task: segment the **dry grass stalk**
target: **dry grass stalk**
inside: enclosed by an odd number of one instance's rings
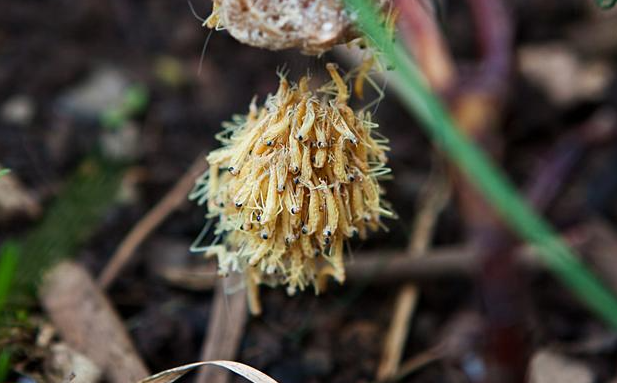
[[[98,278],[98,284],[103,288],[109,287],[113,282],[132,257],[137,249],[143,242],[169,215],[186,202],[186,196],[190,191],[193,186],[193,181],[196,175],[204,171],[206,166],[202,159],[202,155],[200,155],[188,170],[165,196],[162,200],[157,203],[131,230],[123,240]]]
[[[420,289],[414,283],[405,283],[398,292],[391,323],[387,334],[382,356],[377,373],[377,380],[384,381],[392,378],[398,373],[411,322],[420,297]],[[415,219],[414,228],[409,245],[408,254],[415,258],[421,258],[427,255],[439,215],[446,205],[450,198],[451,187],[443,170],[439,167],[429,180],[420,198],[419,211]]]
[[[227,294],[225,287],[231,284],[240,282],[240,278],[228,278],[227,280],[219,279],[215,289],[213,307],[209,320],[207,332],[201,355],[201,360],[231,360],[235,359],[243,336],[247,318],[247,302],[245,296],[239,293],[231,294]],[[230,373],[224,370],[209,368],[202,368],[196,380],[197,383],[227,383],[230,379]]]

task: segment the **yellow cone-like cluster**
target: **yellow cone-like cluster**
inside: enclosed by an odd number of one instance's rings
[[[208,154],[209,169],[197,182],[191,197],[207,205],[209,218],[219,217],[215,232],[223,241],[205,248],[206,253],[218,256],[220,273],[226,274],[231,271],[249,272],[254,282],[286,285],[290,294],[312,284],[316,288],[331,275],[341,283],[345,278],[343,255],[344,240],[357,234],[364,239],[367,229],[376,230],[380,225],[380,217],[391,214],[381,200],[381,191],[377,179],[390,171],[385,167],[387,140],[370,135],[376,126],[367,112],[355,112],[346,104],[349,96],[347,87],[332,63],[327,68],[333,80],[332,92],[320,92],[319,97],[308,89],[308,78],[302,78],[298,84],[291,84],[282,76],[277,94],[269,96],[264,106],[259,108],[252,102],[248,115],[223,126],[225,130],[217,137],[224,146]]]

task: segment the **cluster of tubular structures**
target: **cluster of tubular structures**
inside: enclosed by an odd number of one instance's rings
[[[333,64],[328,64],[327,68],[333,80],[319,97],[308,89],[308,80],[305,76],[297,84],[289,83],[282,75],[277,93],[269,96],[263,108],[251,103],[249,114],[223,126],[225,130],[217,136],[224,146],[208,154],[209,169],[197,182],[191,198],[202,204],[207,203],[208,219],[218,218],[215,235],[224,239],[221,243],[206,246],[205,253],[218,256],[220,273],[225,274],[231,271],[247,272],[252,282],[286,286],[290,295],[313,284],[317,292],[330,275],[342,283],[345,277],[343,254],[344,241],[356,235],[365,238],[368,229],[377,230],[380,226],[380,217],[393,215],[383,201],[378,179],[389,172],[386,163],[387,140],[376,137],[369,112],[354,112],[347,104],[349,97],[348,88]]]

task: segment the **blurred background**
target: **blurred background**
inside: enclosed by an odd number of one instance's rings
[[[325,63],[335,61],[348,70],[345,52],[309,58],[294,50],[273,52],[240,44],[224,31],[211,33],[201,25],[213,7],[209,1],[192,1],[193,10],[185,0],[80,0],[4,0],[0,6],[0,167],[11,171],[0,178],[0,302],[3,307],[0,364],[9,382],[61,381],[79,365],[59,358],[58,344],[72,344],[62,328],[80,328],[79,315],[66,319],[47,293],[32,294],[41,284],[40,275],[61,260],[71,259],[97,279],[127,236],[158,205],[153,224],[131,252],[126,267],[113,273],[104,289],[92,284],[93,296],[110,302],[134,348],[132,352],[151,373],[203,359],[206,345],[224,351],[222,357],[252,365],[281,382],[370,382],[385,376],[406,382],[454,382],[487,381],[491,371],[517,382],[526,372],[535,381],[560,381],[560,372],[577,378],[572,382],[617,381],[617,336],[589,313],[564,287],[532,261],[499,272],[516,280],[516,287],[496,285],[486,273],[473,271],[473,255],[466,249],[468,225],[459,205],[461,184],[386,84],[386,97],[375,110],[381,133],[391,140],[390,163],[395,177],[382,185],[400,219],[385,221],[389,230],[375,233],[364,243],[351,242],[348,264],[358,264],[345,286],[334,285],[318,298],[310,290],[289,298],[283,289],[262,288],[263,315],[253,318],[227,294],[217,300],[215,264],[188,250],[203,227],[205,210],[187,201],[185,190],[202,167],[203,154],[219,146],[214,136],[232,115],[246,113],[253,95],[261,102],[278,86],[277,69],[285,68],[293,81],[309,71],[317,84],[326,80]],[[617,127],[617,10],[600,11],[591,0],[520,0],[505,2],[513,33],[512,64],[499,110],[498,143],[490,147],[514,182],[525,189],[542,168],[558,179],[546,178],[538,190],[555,194],[545,206],[546,215],[612,288],[617,287],[617,149],[614,132]],[[473,20],[467,2],[441,1],[438,22],[462,76],[478,69],[479,48]],[[419,213],[431,216],[435,226],[425,236],[425,252],[436,252],[439,261],[406,263],[404,268],[387,269],[388,257],[401,257],[417,232]],[[241,283],[230,281],[221,289],[230,294],[243,288]],[[411,281],[419,291],[417,300],[404,297]],[[432,206],[428,194],[444,195],[439,207]],[[243,381],[225,374],[210,381]],[[504,253],[522,247],[513,242]],[[213,328],[214,317],[226,322]],[[212,330],[221,337],[213,346]],[[91,299],[85,285],[82,299]],[[400,306],[413,301],[412,310]],[[196,373],[184,381],[198,381]]]

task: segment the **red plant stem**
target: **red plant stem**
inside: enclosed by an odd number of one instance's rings
[[[443,93],[447,91],[454,85],[457,75],[455,66],[435,20],[429,0],[395,0],[396,8],[400,14],[399,21],[400,32],[431,86],[436,92]]]
[[[520,270],[516,267],[513,249],[517,241],[479,194],[475,190],[468,187],[467,200],[476,213],[470,214],[471,240],[480,250],[481,267],[478,276],[477,282],[482,300],[486,322],[487,340],[483,350],[486,372],[478,381],[485,383],[500,382],[525,383],[525,372],[530,350],[523,318],[521,314],[524,310],[524,287],[519,276]],[[482,101],[490,105],[483,126],[476,126],[472,134],[475,140],[484,146],[486,150],[498,156],[501,146],[500,136],[496,130],[500,110],[507,94],[511,71],[512,55],[512,23],[502,0],[467,0],[473,17],[481,58],[475,75],[470,81],[472,92],[478,92]]]
[[[522,319],[517,309],[524,304],[520,294],[516,294],[516,274],[517,270],[514,266],[516,241],[508,232],[497,227],[491,234],[485,233],[483,246],[482,275],[480,282],[482,296],[488,321],[488,343],[486,352],[489,370],[486,382],[504,381],[503,371],[507,370],[508,381],[524,381],[524,373],[527,362],[527,339],[522,327],[516,323]],[[591,120],[564,137],[557,141],[538,167],[525,188],[527,198],[530,204],[540,211],[546,210],[560,193],[572,171],[591,147],[602,144],[615,135],[615,126],[608,130],[601,126],[602,122],[598,123],[594,116]],[[491,366],[502,372],[497,376],[490,375]]]
[[[505,96],[504,91],[508,89],[507,83],[510,77],[512,58],[512,50],[513,28],[510,16],[501,0],[467,0],[470,7],[475,25],[478,46],[481,54],[480,68],[481,74],[474,80],[487,88],[492,95],[502,98]]]

